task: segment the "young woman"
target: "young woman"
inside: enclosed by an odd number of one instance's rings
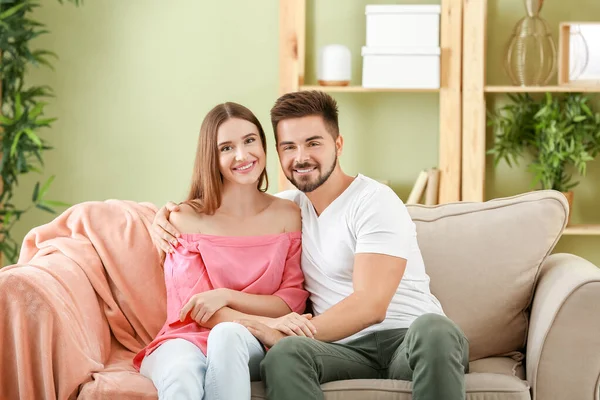
[[[154,382],[160,399],[194,400],[231,399],[250,399],[250,381],[259,379],[259,364],[265,354],[262,345],[245,327],[231,321],[243,318],[255,319],[293,335],[313,336],[314,330],[308,315],[302,315],[308,295],[303,288],[303,277],[300,267],[301,243],[301,221],[299,208],[292,202],[274,197],[265,193],[268,183],[266,172],[266,141],[262,126],[250,110],[236,103],[224,103],[213,108],[206,116],[201,127],[190,193],[178,212],[171,214],[170,221],[182,233],[168,250],[164,264],[165,281],[167,290],[167,320],[155,339],[135,357],[134,362],[142,374]]]

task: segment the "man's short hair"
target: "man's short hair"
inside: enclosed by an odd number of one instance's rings
[[[276,141],[277,141],[277,126],[279,122],[286,119],[297,118],[316,115],[322,117],[325,124],[326,128],[335,140],[339,136],[338,113],[337,101],[325,92],[313,90],[314,91],[304,91],[288,93],[280,97],[272,108],[270,114]]]

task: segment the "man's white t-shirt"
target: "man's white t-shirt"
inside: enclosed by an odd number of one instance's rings
[[[426,272],[416,235],[416,228],[402,200],[387,186],[365,176],[359,174],[347,189],[318,216],[306,195],[298,190],[283,191],[276,196],[294,201],[302,210],[302,267],[305,277],[305,286],[310,295],[315,316],[321,314],[353,293],[353,267],[355,253],[375,253],[404,258],[407,262],[405,273],[388,308],[384,322],[369,327],[339,342],[344,343],[375,331],[399,328],[408,328],[417,317],[427,313],[445,314],[439,302],[431,293],[429,286],[430,279]]]

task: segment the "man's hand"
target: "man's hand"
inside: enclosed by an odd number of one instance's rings
[[[175,212],[180,211],[180,207],[176,204],[172,202],[168,202],[166,205],[159,209],[155,215],[151,230],[152,239],[157,246],[165,253],[171,253],[173,250],[168,243],[177,244],[177,238],[180,234],[168,220],[171,212]]]
[[[294,312],[278,318],[271,318],[267,324],[268,327],[275,329],[289,336],[305,336],[313,338],[316,333],[316,329],[310,320],[312,318],[312,314],[306,314],[300,315]]]
[[[229,291],[221,288],[200,293],[193,296],[190,299],[184,306],[180,312],[180,321],[183,322],[188,314],[189,313],[190,317],[200,325],[202,326],[213,316],[215,312],[228,305]]]
[[[245,320],[234,321],[246,327],[250,332],[254,336],[264,345],[269,348],[273,347],[279,340],[283,339],[286,335],[278,330],[268,327],[268,326],[256,321],[249,320],[243,319]]]

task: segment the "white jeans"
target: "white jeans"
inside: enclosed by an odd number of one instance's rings
[[[208,336],[207,356],[195,345],[183,339],[173,339],[165,342],[144,359],[141,365],[140,373],[154,382],[160,400],[231,400],[229,399],[242,400],[250,399],[250,381],[260,380],[259,365],[265,354],[263,347],[255,337],[242,325],[230,322],[217,324]]]

